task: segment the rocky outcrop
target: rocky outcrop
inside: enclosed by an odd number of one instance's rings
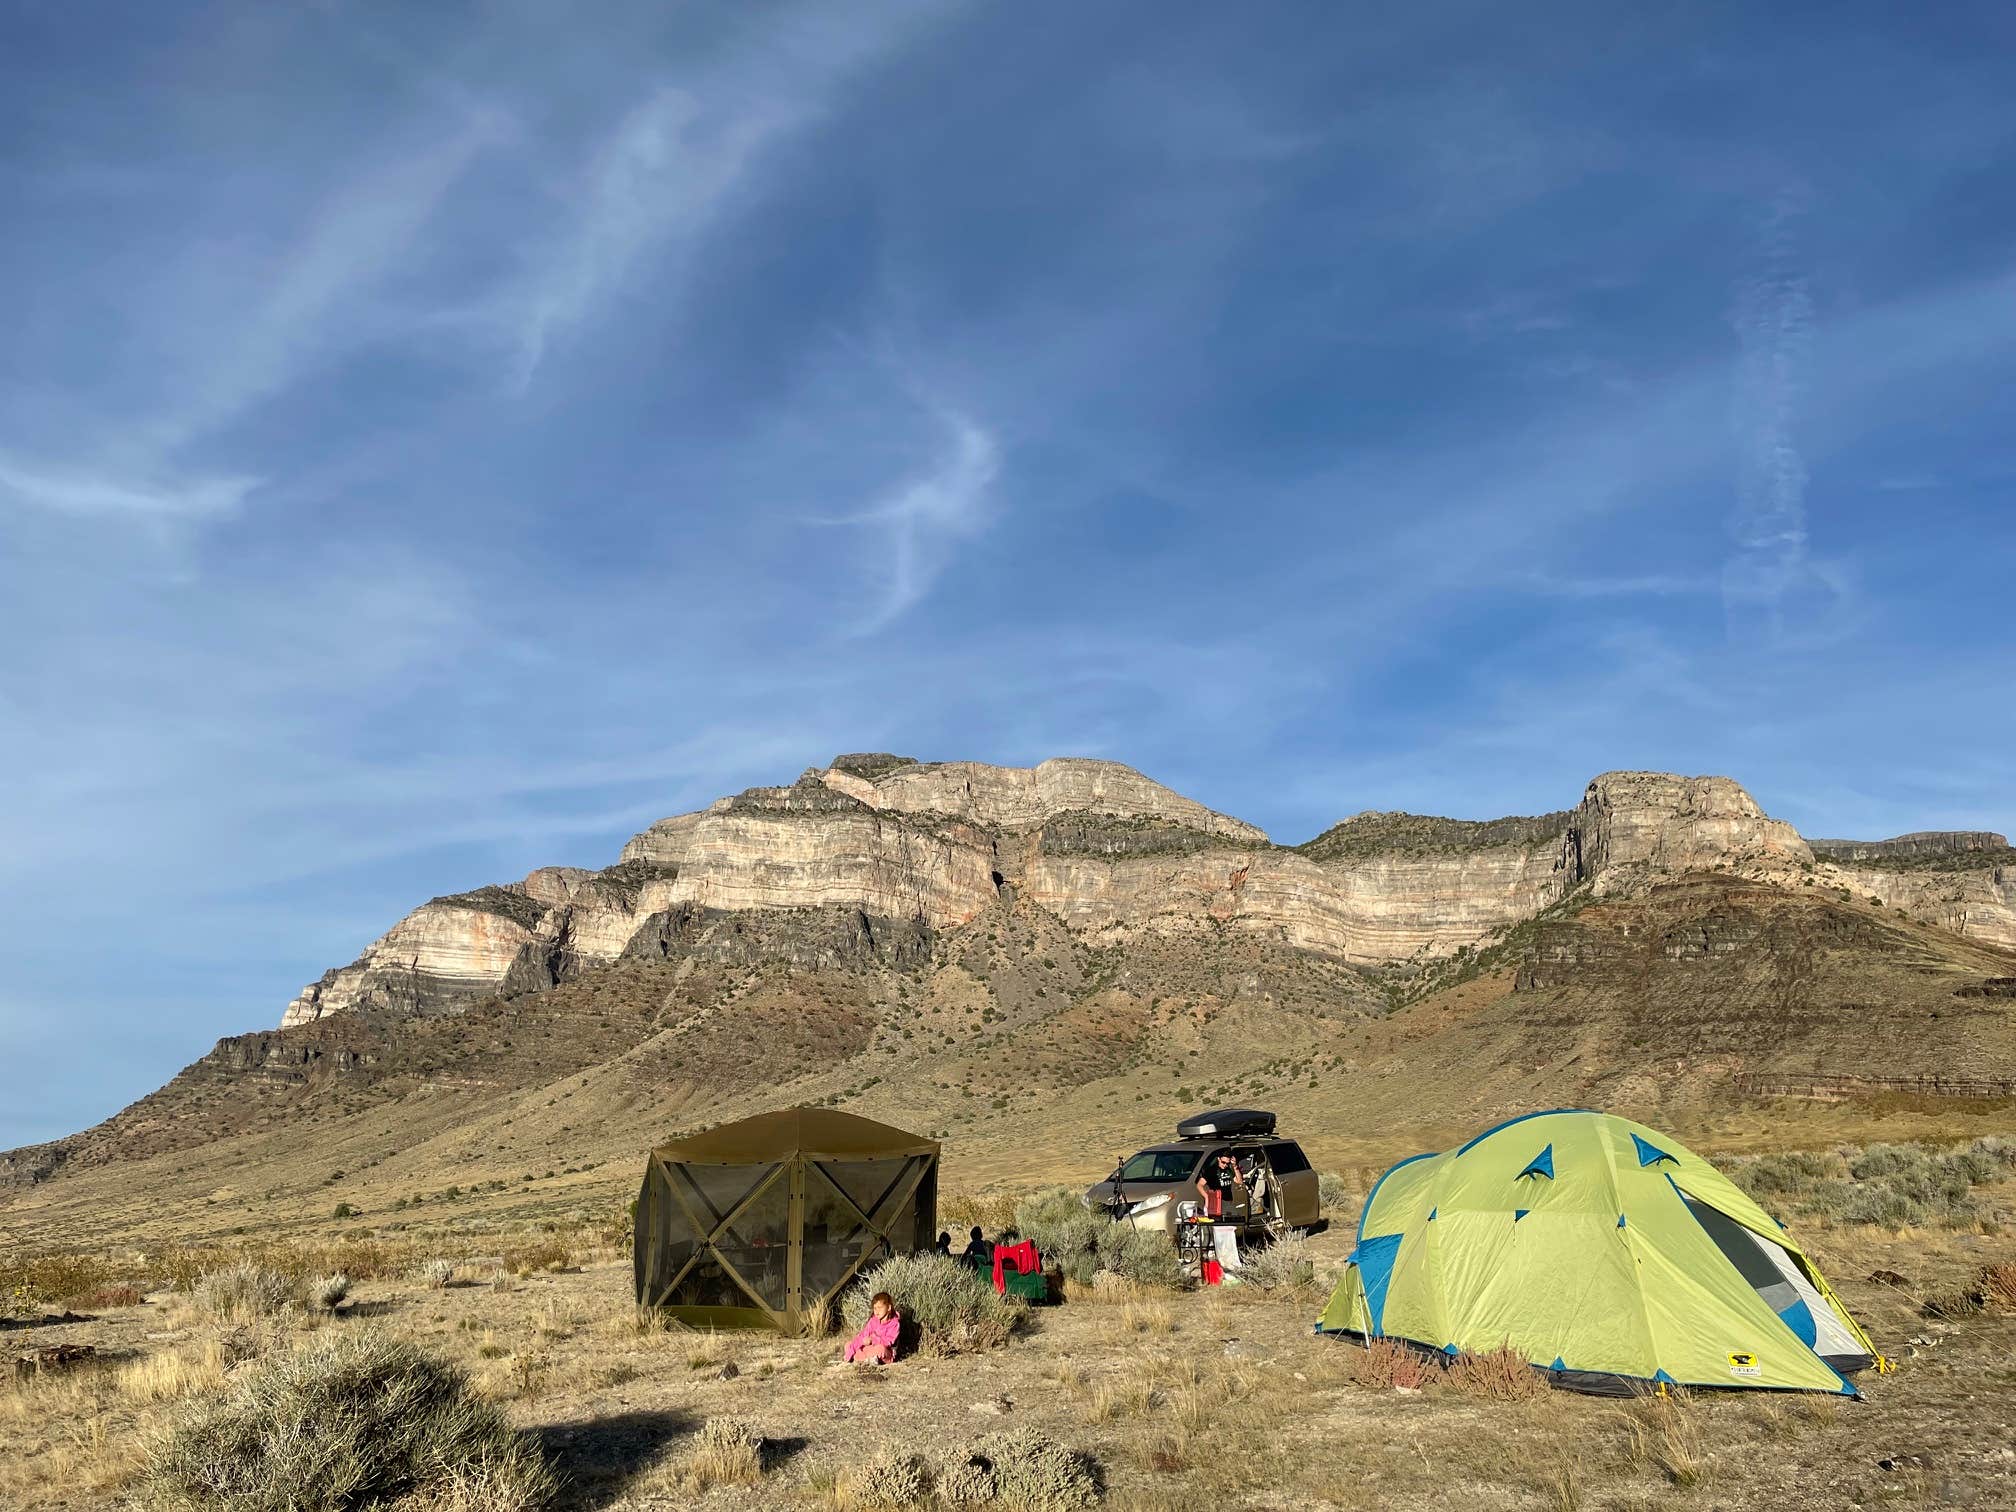
[[[2016,948],[2016,853],[2000,861],[1967,869],[1894,863],[1889,867],[1866,864],[1823,865],[1815,871],[1815,880],[1858,897],[1866,897],[1917,919],[1985,943]],[[1984,859],[2001,853],[1981,852]]]
[[[649,826],[604,871],[545,867],[520,882],[437,899],[410,915],[348,967],[329,973],[290,1005],[283,1026],[362,1006],[415,1015],[454,1011],[483,996],[543,991],[621,958],[908,967],[928,954],[931,941],[1007,901],[1031,902],[1104,942],[1198,930],[1237,930],[1360,967],[1422,962],[1480,944],[1548,910],[1587,883],[1599,895],[1629,895],[1677,874],[1714,870],[1774,881],[1815,873],[1812,849],[1729,778],[1614,771],[1593,779],[1575,810],[1476,822],[1368,810],[1294,850],[1274,845],[1262,830],[1190,800],[1117,763],[1059,758],[1024,770],[869,753],[843,756],[786,786],[754,788]],[[2016,900],[2001,873],[1875,873],[1859,866],[1853,886],[1872,896],[1886,888],[1959,931],[2016,942]]]
[[[1593,779],[1571,821],[1569,837],[1575,881],[1594,880],[1599,891],[1626,889],[1653,874],[1753,865],[1762,861],[1811,862],[1812,853],[1790,824],[1768,818],[1743,787],[1725,777],[1687,777],[1651,772],[1610,772]]]
[[[1807,842],[1815,856],[1834,862],[1958,859],[1963,865],[1979,859],[1981,853],[2006,852],[2011,849],[2007,836],[1998,833],[1981,831],[1925,831],[1911,833],[1879,841],[1814,839]]]

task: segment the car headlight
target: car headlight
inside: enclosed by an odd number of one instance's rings
[[[1173,1194],[1165,1192],[1150,1197],[1133,1205],[1129,1210],[1129,1216],[1135,1216],[1158,1210],[1173,1201]]]

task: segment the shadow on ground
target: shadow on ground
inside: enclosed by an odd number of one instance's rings
[[[619,1499],[636,1477],[660,1462],[673,1442],[698,1429],[701,1420],[687,1411],[665,1410],[629,1412],[582,1422],[547,1425],[533,1430],[544,1452],[565,1480],[559,1506],[576,1511],[606,1507]]]

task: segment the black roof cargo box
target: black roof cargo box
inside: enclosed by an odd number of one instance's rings
[[[1178,1123],[1177,1137],[1183,1140],[1244,1135],[1271,1135],[1276,1129],[1276,1115],[1268,1111],[1240,1108],[1228,1108],[1201,1112]]]

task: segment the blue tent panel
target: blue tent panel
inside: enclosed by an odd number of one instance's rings
[[[1402,1235],[1397,1233],[1362,1240],[1357,1247],[1358,1263],[1373,1334],[1383,1333],[1383,1308]]]
[[[1519,1173],[1518,1179],[1534,1176],[1544,1175],[1551,1180],[1555,1176],[1551,1142]]]
[[[1817,1343],[1817,1329],[1816,1322],[1805,1300],[1797,1300],[1778,1315],[1802,1342],[1810,1348]]]

